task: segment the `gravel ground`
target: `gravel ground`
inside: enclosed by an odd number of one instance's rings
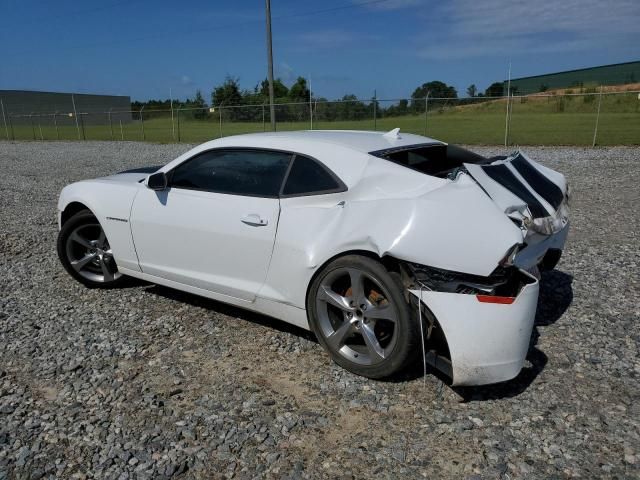
[[[113,291],[87,290],[62,270],[55,253],[57,194],[66,183],[138,166],[160,164],[186,150],[188,146],[129,143],[0,143],[0,478],[341,478],[533,478],[583,477],[638,478],[640,474],[639,252],[640,148],[527,148],[534,158],[567,174],[572,186],[572,227],[567,250],[557,270],[544,275],[536,325],[526,368],[513,382],[481,388],[450,389],[433,375],[421,378],[419,366],[388,383],[359,378],[330,363],[312,335],[278,321],[196,297],[140,282]],[[501,153],[501,148],[474,148],[482,152]]]

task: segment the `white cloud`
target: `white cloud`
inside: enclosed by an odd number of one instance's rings
[[[182,75],[180,81],[182,85],[189,86],[193,84],[193,80],[188,76],[186,75]]]
[[[560,2],[545,0],[534,1],[516,0],[455,0],[423,15],[431,25],[442,20],[437,29],[437,43],[429,33],[420,36],[419,41],[425,47],[418,47],[418,55],[427,58],[437,59],[505,55],[515,54],[519,52],[534,53],[551,53],[585,51],[591,49],[615,48],[616,45],[635,37],[636,42],[640,40],[640,29],[637,22],[640,17],[640,2],[636,0],[567,0]]]
[[[536,1],[514,0],[486,0],[479,2],[472,0],[455,0],[447,6],[455,21],[455,29],[466,34],[491,32],[496,27],[498,34],[538,33],[555,31],[572,32],[633,31],[638,32],[638,18],[640,14],[640,3],[636,0],[565,0],[561,2],[545,0]]]
[[[398,10],[418,6],[424,3],[422,0],[388,0],[374,1],[370,3],[366,2],[363,2],[363,0],[355,0],[353,3],[357,5],[359,4],[368,9],[372,10],[383,11],[387,11]]]

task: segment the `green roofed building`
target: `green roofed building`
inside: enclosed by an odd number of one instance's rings
[[[602,85],[619,85],[640,82],[640,61],[636,61],[567,71],[519,78],[510,80],[513,94],[527,94],[548,90],[577,87],[590,87]],[[505,92],[507,83],[505,79]]]

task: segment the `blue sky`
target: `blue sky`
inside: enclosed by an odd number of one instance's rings
[[[462,97],[472,82],[483,91],[491,82],[505,79],[510,60],[515,77],[640,59],[640,1],[636,0],[526,0],[327,0],[311,2],[272,0],[275,74],[289,84],[298,76],[310,76],[314,95],[335,98],[347,93],[370,99],[375,89],[379,98],[399,98],[409,96],[416,86],[433,79],[454,85]],[[21,89],[131,95],[132,99],[168,98],[170,89],[175,97],[184,98],[201,89],[207,101],[213,86],[222,82],[227,74],[239,77],[243,88],[252,88],[266,76],[264,0],[189,0],[178,2],[143,0],[74,1],[70,0],[0,0],[0,45],[0,89]]]

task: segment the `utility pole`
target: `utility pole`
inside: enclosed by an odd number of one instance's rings
[[[273,64],[272,41],[271,16],[270,0],[266,0],[266,33],[268,61],[268,74],[269,90],[270,112],[271,127],[274,132],[276,129],[276,124],[274,100],[274,93]]]

